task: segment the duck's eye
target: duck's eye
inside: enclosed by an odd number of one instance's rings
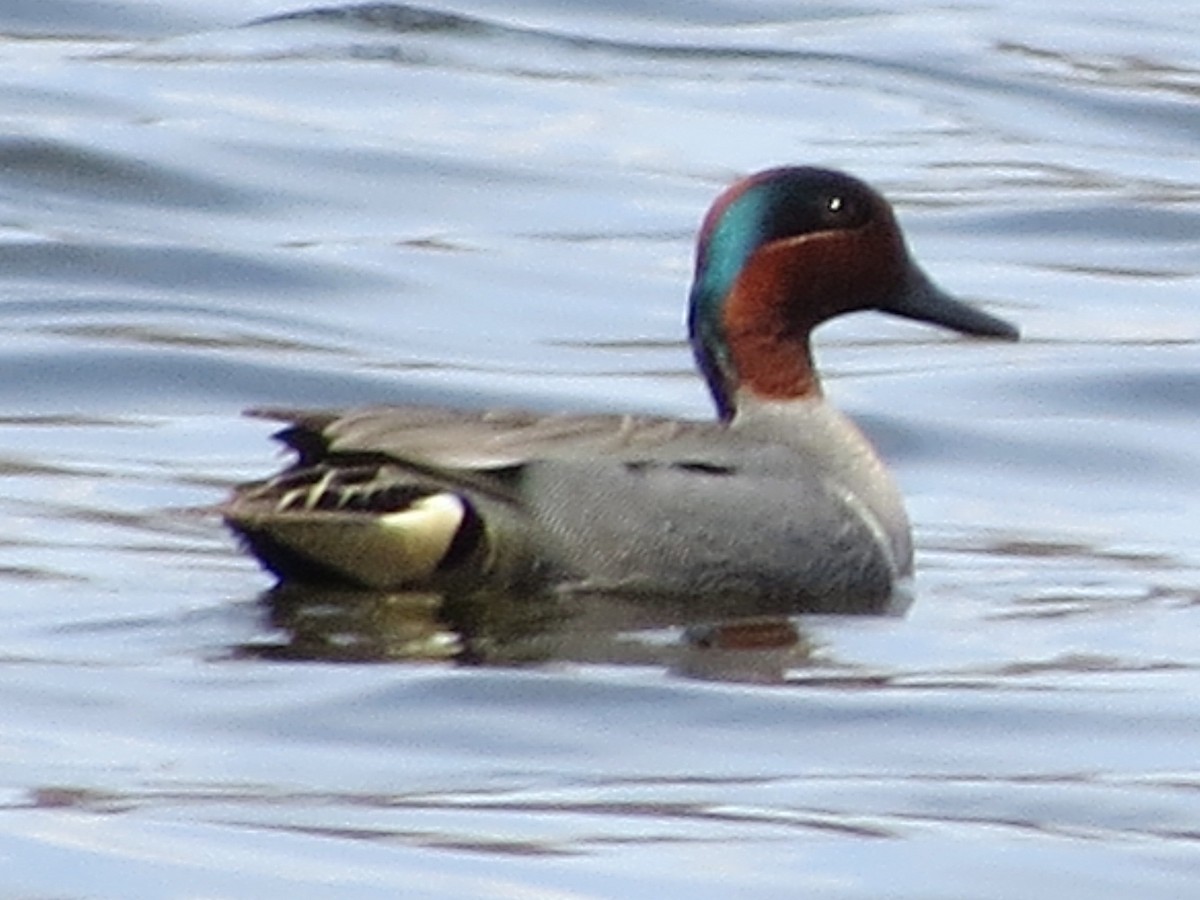
[[[843,193],[833,193],[825,196],[822,200],[822,218],[829,227],[852,227],[862,222],[861,205],[852,197]]]

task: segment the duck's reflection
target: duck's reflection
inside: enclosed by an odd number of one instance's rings
[[[429,592],[373,592],[284,582],[262,596],[273,635],[242,646],[239,652],[261,658],[335,662],[448,661],[470,665],[512,665],[557,661],[659,665],[693,678],[762,682],[782,682],[788,669],[808,660],[812,644],[790,618],[782,616],[704,619],[701,615],[624,598],[534,591],[518,594],[488,588],[443,595]]]

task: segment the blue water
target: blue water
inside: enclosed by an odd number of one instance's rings
[[[568,2],[463,0],[423,15],[399,6],[248,23],[305,9],[277,2],[28,2],[0,6],[0,821],[0,896],[19,898],[503,897],[1172,898],[1191,896],[1200,873],[1200,550],[1200,425],[1200,34],[1190,4],[990,3]],[[733,177],[780,162],[836,165],[874,182],[894,200],[916,255],[941,284],[1022,325],[1020,345],[972,342],[884,317],[855,316],[821,330],[818,352],[828,394],[870,432],[903,486],[917,538],[917,602],[904,619],[803,619],[798,642],[733,669],[692,658],[674,629],[571,636],[532,666],[462,668],[436,658],[441,634],[417,604],[290,605],[263,595],[270,582],[203,508],[281,463],[267,424],[239,415],[253,405],[331,406],[386,400],[711,414],[681,335],[693,236],[708,202]]]

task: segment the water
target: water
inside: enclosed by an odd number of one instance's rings
[[[1198,35],[1190,5],[1158,1],[1106,12],[1089,3],[585,3],[464,1],[425,17],[400,9],[244,24],[304,8],[271,2],[82,3],[42,0],[0,8],[0,285],[0,672],[0,895],[19,898],[306,897],[1189,897],[1200,871],[1198,498],[1200,139]],[[1021,345],[967,342],[908,323],[861,315],[824,328],[818,349],[830,396],[863,424],[887,456],[907,496],[918,545],[917,603],[905,619],[806,619],[795,644],[762,651],[744,671],[695,659],[669,628],[552,651],[550,661],[520,669],[393,659],[431,646],[428,615],[386,603],[322,608],[260,595],[270,584],[202,507],[279,464],[266,424],[238,415],[256,404],[326,406],[392,399],[708,415],[708,400],[680,337],[693,233],[712,196],[737,174],[784,162],[838,165],[877,183],[896,203],[917,256],[939,282],[1022,324]]]

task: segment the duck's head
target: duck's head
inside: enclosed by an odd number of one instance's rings
[[[967,334],[1012,340],[1019,336],[1014,326],[944,293],[913,263],[888,201],[863,182],[837,171],[807,167],[785,167],[763,171],[734,184],[718,197],[705,218],[698,242],[695,278],[690,297],[689,332],[696,359],[707,380],[722,419],[732,418],[740,394],[767,400],[800,399],[821,394],[808,343],[813,329],[829,318],[855,310],[874,309],[947,327]]]

